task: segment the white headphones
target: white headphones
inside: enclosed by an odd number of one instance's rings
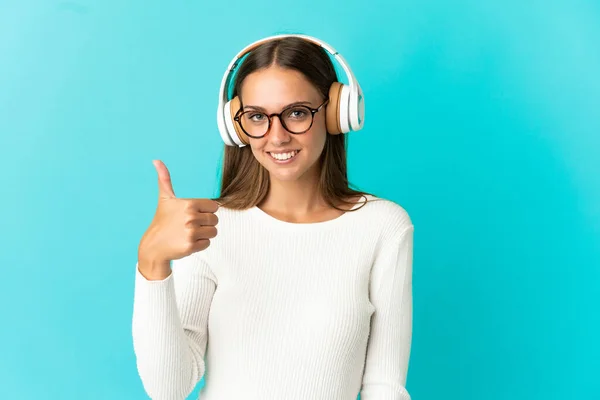
[[[343,68],[348,80],[348,86],[336,81],[331,86],[329,92],[329,101],[326,107],[326,124],[328,133],[332,135],[360,130],[364,124],[364,100],[362,91],[359,84],[344,58],[328,44],[310,36],[302,35],[291,35],[287,34],[271,36],[257,41],[249,45],[236,55],[229,65],[223,77],[220,89],[217,117],[218,128],[221,136],[226,145],[243,147],[249,144],[249,139],[234,118],[240,107],[240,101],[238,97],[228,100],[228,91],[233,73],[242,57],[263,43],[276,39],[288,37],[298,37],[319,45],[335,58]]]

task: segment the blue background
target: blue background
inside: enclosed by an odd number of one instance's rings
[[[216,129],[215,113],[221,76],[232,56],[251,41],[277,33],[303,33],[317,36],[333,45],[349,62],[365,90],[367,112],[365,130],[349,136],[350,177],[355,186],[401,203],[415,222],[414,333],[408,388],[415,400],[600,399],[600,312],[600,4],[596,1],[358,1],[311,0],[299,2],[237,1],[0,1],[0,266],[1,270],[0,391],[1,399],[146,399],[137,374],[130,336],[134,270],[138,242],[152,217],[156,203],[156,175],[151,159],[161,158],[170,168],[176,193],[183,198],[215,196],[223,147]]]

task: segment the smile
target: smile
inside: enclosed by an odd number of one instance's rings
[[[295,150],[295,151],[283,153],[276,153],[268,152],[271,158],[279,163],[285,162],[289,162],[294,159],[296,155],[300,152],[299,150]]]

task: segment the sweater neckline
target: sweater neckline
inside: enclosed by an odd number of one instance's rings
[[[328,220],[316,222],[309,222],[305,223],[299,222],[290,222],[279,219],[269,214],[257,206],[253,206],[248,210],[260,219],[265,223],[290,229],[312,230],[336,225],[342,222],[350,216],[348,215],[357,211],[347,211],[336,217]],[[354,210],[364,203],[360,201],[349,210]],[[371,200],[371,196],[362,196],[367,198],[367,202]]]

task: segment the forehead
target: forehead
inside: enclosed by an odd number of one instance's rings
[[[267,109],[277,109],[291,103],[300,101],[319,102],[321,96],[316,88],[303,74],[298,71],[290,69],[286,69],[276,66],[271,67],[254,72],[248,75],[244,80],[242,84],[240,94],[244,105],[250,105],[263,107]]]

